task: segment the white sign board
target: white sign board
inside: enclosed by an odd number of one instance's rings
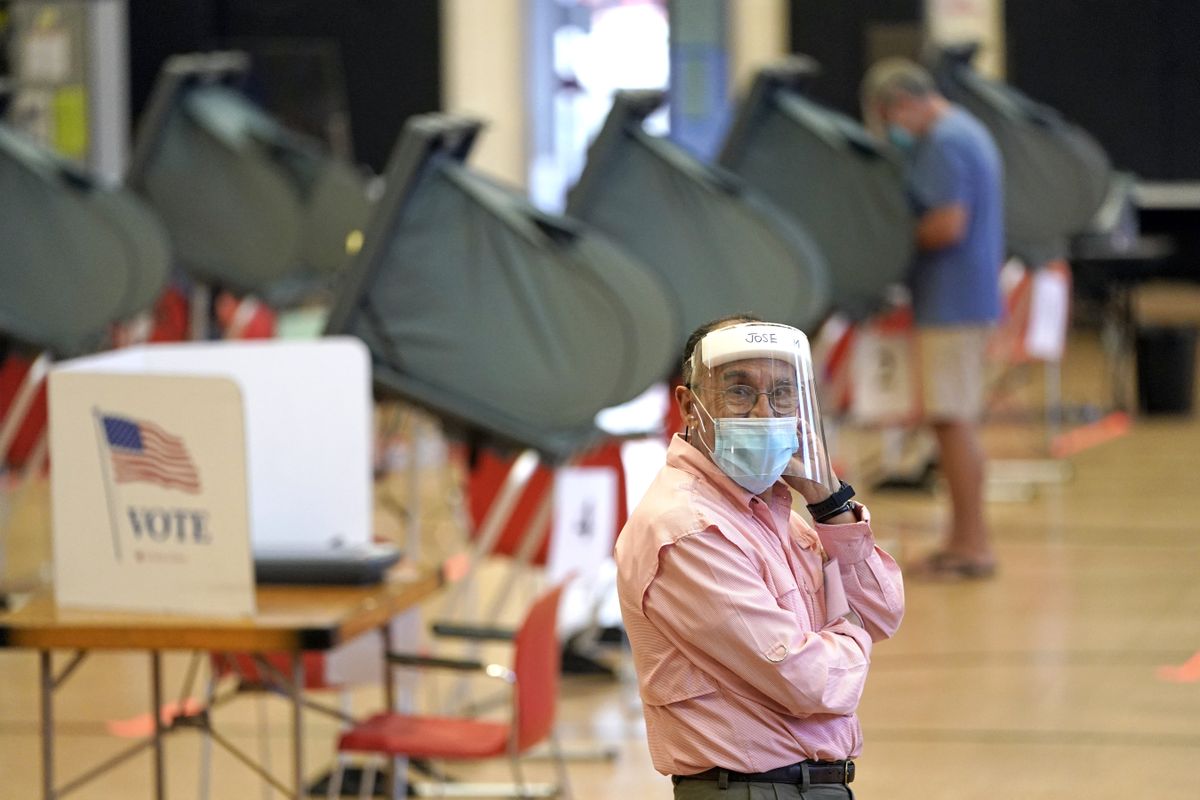
[[[156,376],[58,370],[49,375],[49,393],[55,599],[59,605],[117,610],[235,616],[251,614],[255,608],[247,512],[245,450],[242,394],[234,380],[214,377]]]
[[[917,414],[918,386],[914,368],[914,338],[907,334],[882,332],[866,326],[855,340],[851,365],[852,405],[851,412],[855,420],[862,424],[898,424],[914,418]]]
[[[609,467],[566,467],[556,470],[553,493],[553,521],[547,564],[547,575],[553,584],[573,575],[564,593],[559,612],[559,631],[578,631],[588,625],[602,589],[600,582],[605,562],[611,558],[616,521],[618,481],[615,470]]]
[[[312,341],[276,341],[161,344],[129,348],[62,363],[58,369],[153,374],[225,376],[240,386],[244,405],[252,546],[255,550],[324,548],[339,545],[353,546],[369,544],[372,527],[372,409],[369,353],[359,339],[349,337],[333,337]]]
[[[1069,326],[1070,284],[1068,275],[1063,271],[1052,269],[1042,269],[1035,273],[1031,289],[1029,321],[1025,339],[1025,348],[1030,357],[1041,360],[1055,362],[1061,360],[1064,352],[1067,332]]]

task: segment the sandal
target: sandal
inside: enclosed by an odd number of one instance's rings
[[[973,561],[957,555],[943,551],[933,553],[923,561],[913,565],[905,570],[906,574],[918,579],[933,580],[979,580],[993,578],[996,572],[995,562],[983,562]]]

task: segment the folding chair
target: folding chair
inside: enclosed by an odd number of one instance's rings
[[[372,754],[392,760],[392,798],[407,797],[407,760],[412,757],[461,761],[508,757],[513,773],[514,785],[456,785],[451,796],[570,797],[568,777],[553,729],[556,716],[560,665],[560,647],[556,632],[558,606],[564,585],[558,584],[535,599],[516,634],[500,631],[481,631],[477,634],[490,639],[511,639],[514,645],[512,668],[477,661],[395,653],[389,654],[390,664],[408,667],[445,669],[484,675],[507,683],[512,690],[511,711],[508,721],[488,721],[471,718],[412,715],[389,710],[375,715],[345,731],[338,741],[338,765],[328,790],[330,799],[339,796],[347,752]],[[558,771],[558,786],[530,785],[525,782],[519,757],[547,739],[550,743]],[[374,786],[375,768],[364,773],[360,797],[370,797]]]

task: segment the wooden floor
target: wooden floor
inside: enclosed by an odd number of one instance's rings
[[[1073,455],[1066,483],[1025,487],[988,506],[1000,561],[999,575],[991,581],[956,585],[911,583],[907,587],[907,617],[896,639],[877,646],[861,715],[867,741],[854,788],[860,798],[1200,798],[1200,579],[1200,419],[1157,418],[1137,420],[1129,434]],[[615,759],[573,761],[570,771],[578,798],[669,798],[670,782],[652,772],[635,690],[626,682],[570,677],[564,686],[559,731],[568,749],[612,748]],[[144,655],[100,655],[72,678],[59,702],[59,773],[65,778],[123,745],[107,734],[105,722],[145,712]],[[34,655],[0,650],[0,799],[36,798],[40,779]],[[944,508],[940,494],[864,492],[881,538],[903,559],[918,555],[934,543]],[[281,773],[288,772],[286,709],[282,701],[246,698],[220,712],[234,739],[255,753],[265,741]],[[1092,337],[1074,339],[1063,378],[1068,403],[1108,403]],[[168,744],[170,797],[194,797],[200,746],[194,733],[184,731]],[[143,755],[76,796],[83,798],[149,797],[150,766]],[[215,756],[214,798],[263,797],[257,780],[226,755]],[[324,770],[335,734],[333,724],[314,719],[305,744],[313,775]],[[1019,434],[992,428],[988,442],[1003,455],[1039,455],[1039,431],[1024,425],[1025,451],[1013,445]],[[508,775],[502,764],[452,769],[460,777],[496,780]],[[380,702],[376,692],[362,689],[353,695],[355,710],[366,711]],[[185,655],[177,654],[167,664],[173,686],[184,670]],[[551,777],[548,764],[533,762],[527,770],[534,779]],[[259,714],[265,714],[266,738],[260,737]]]

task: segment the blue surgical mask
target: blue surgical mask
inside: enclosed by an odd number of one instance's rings
[[[726,475],[748,491],[757,495],[765,491],[780,478],[799,446],[796,416],[764,418],[715,418],[715,440],[712,458]]]
[[[899,150],[907,154],[915,147],[916,141],[914,135],[904,127],[894,123],[890,123],[887,127],[887,137],[890,143]]]

